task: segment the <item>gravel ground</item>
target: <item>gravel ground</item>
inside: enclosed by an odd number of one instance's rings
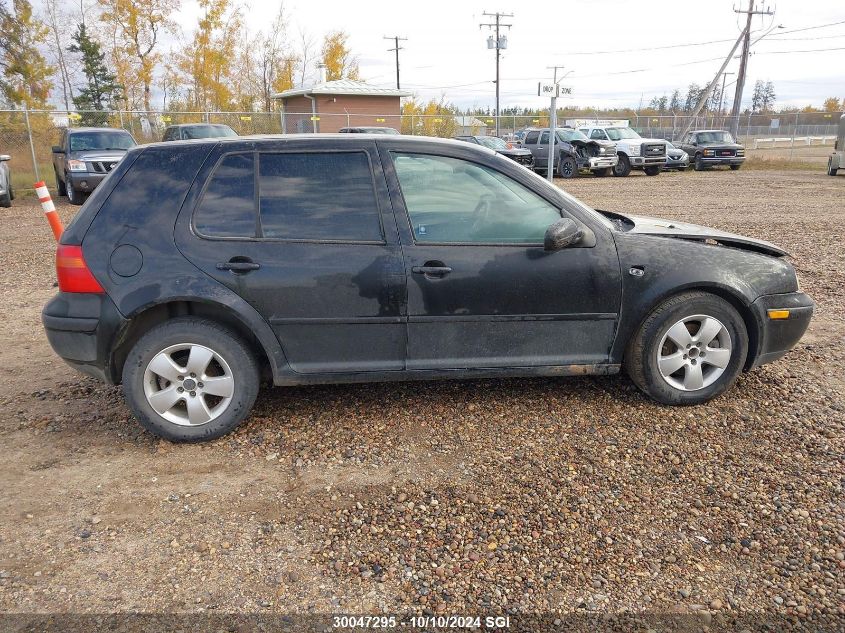
[[[705,406],[669,409],[649,401],[624,377],[328,386],[263,390],[252,417],[233,435],[206,445],[170,445],[140,430],[123,403],[120,391],[76,374],[52,354],[40,326],[39,309],[54,292],[51,236],[39,210],[29,199],[0,214],[2,304],[0,308],[0,440],[4,449],[0,503],[0,612],[14,612],[413,613],[584,613],[695,614],[703,624],[736,614],[841,630],[845,613],[845,422],[844,179],[811,172],[724,171],[566,181],[565,188],[594,206],[701,223],[773,241],[791,251],[804,288],[819,305],[806,339],[783,360],[742,376],[733,391]],[[65,220],[75,210],[63,205]]]

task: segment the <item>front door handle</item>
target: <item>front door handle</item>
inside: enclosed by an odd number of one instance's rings
[[[216,268],[219,270],[228,270],[235,273],[245,273],[254,270],[260,269],[260,264],[247,260],[240,260],[232,258],[233,260],[216,264]]]
[[[425,265],[423,266],[416,266],[412,267],[412,272],[416,274],[422,274],[428,277],[442,277],[452,272],[452,267],[441,265]]]

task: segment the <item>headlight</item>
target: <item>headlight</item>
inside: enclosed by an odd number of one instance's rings
[[[736,152],[736,156],[744,156],[745,154],[745,150],[743,149],[738,149]]]
[[[715,150],[709,149],[705,149],[703,153],[704,156],[714,156],[715,154]]]
[[[641,154],[641,146],[639,145],[633,145],[631,146],[630,147],[630,151],[631,155],[637,155],[637,156]]]
[[[73,171],[78,172],[87,171],[86,165],[84,161],[76,160],[72,159],[67,161],[67,164],[69,171]]]

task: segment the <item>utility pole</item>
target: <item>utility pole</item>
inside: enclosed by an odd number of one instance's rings
[[[754,9],[755,0],[748,0],[748,10],[734,9],[735,13],[739,14],[743,13],[747,15],[746,26],[744,31],[743,48],[736,86],[734,101],[732,107],[731,115],[732,119],[731,128],[734,137],[738,136],[739,118],[746,74],[750,45],[751,23],[754,15],[774,15],[771,11],[766,9],[758,10]]]
[[[492,13],[485,12],[481,15],[485,16],[495,18],[495,22],[491,23],[483,23],[479,24],[479,28],[486,27],[494,29],[495,35],[491,35],[488,39],[488,49],[495,48],[496,52],[495,106],[496,130],[496,136],[500,136],[500,75],[499,71],[500,63],[500,50],[507,48],[507,36],[500,36],[500,28],[510,28],[513,24],[505,24],[501,22],[501,18],[511,17],[515,14],[498,12]]]
[[[722,72],[722,86],[720,94],[720,98],[718,111],[720,116],[722,115],[722,110],[724,99],[724,93],[726,80],[726,76],[736,74],[732,72]]]
[[[382,39],[393,40],[395,44],[395,48],[387,49],[389,51],[395,51],[396,69],[396,86],[397,90],[400,89],[400,78],[399,55],[399,51],[403,50],[398,43],[401,41],[407,41],[408,38],[401,37],[397,35],[393,36],[384,36]]]

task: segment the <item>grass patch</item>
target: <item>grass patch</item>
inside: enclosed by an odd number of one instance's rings
[[[822,163],[801,160],[781,158],[776,157],[766,158],[758,156],[748,156],[745,161],[742,169],[759,170],[785,170],[824,171],[826,167]]]

